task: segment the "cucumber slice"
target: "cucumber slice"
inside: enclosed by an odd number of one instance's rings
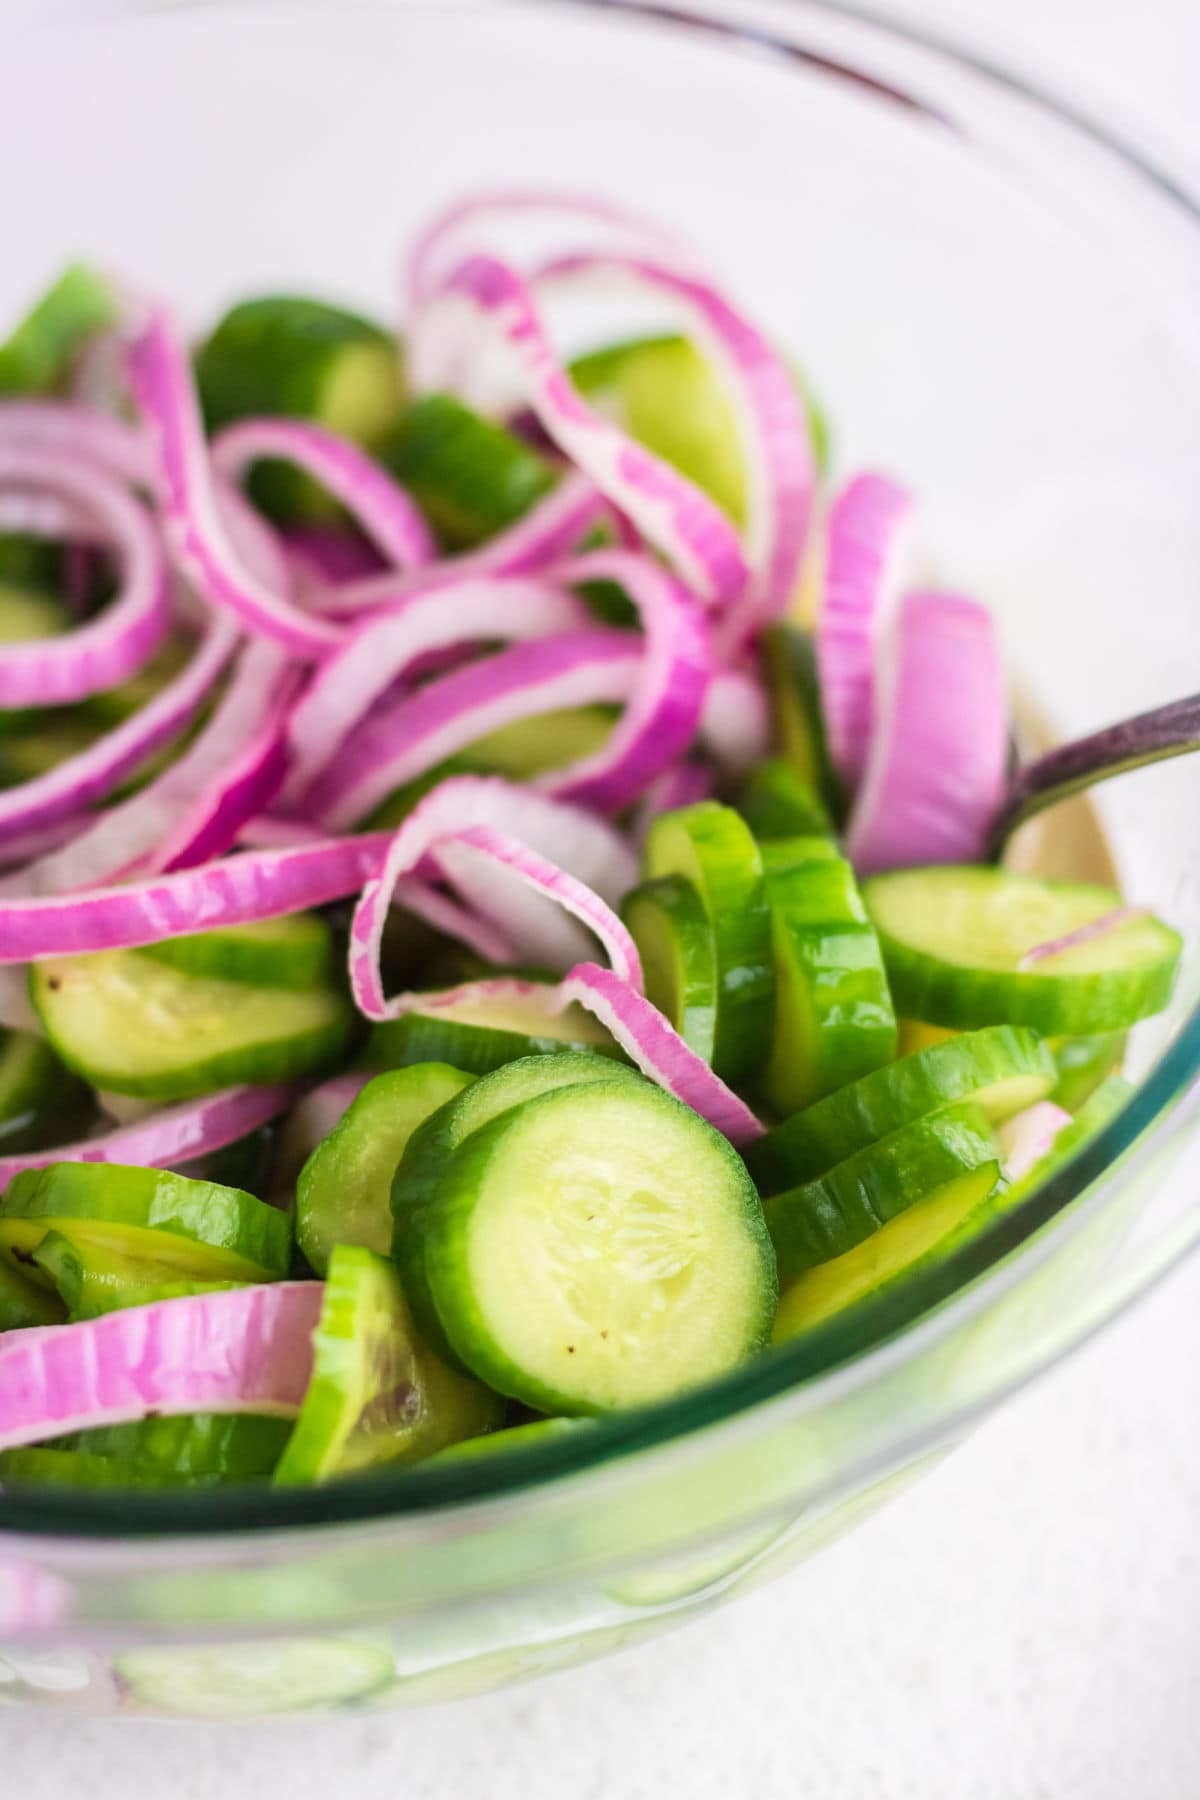
[[[573,383],[594,407],[697,484],[738,523],[745,522],[746,474],[736,416],[722,381],[708,358],[686,337],[673,334],[639,339],[605,347],[576,359],[568,367]],[[794,376],[796,388],[805,404],[818,472],[826,471],[829,450],[829,430],[825,416],[800,377]]]
[[[737,809],[759,841],[808,836],[832,835],[833,825],[827,808],[810,782],[790,763],[780,757],[758,765],[744,785],[737,801]]]
[[[54,769],[67,758],[88,749],[100,734],[95,726],[78,714],[35,712],[14,728],[6,730],[0,740],[0,786],[14,786],[39,778]]]
[[[227,1718],[300,1712],[337,1706],[365,1695],[394,1678],[394,1659],[380,1647],[346,1640],[314,1637],[202,1647],[178,1646],[147,1648],[123,1652],[114,1659],[114,1671],[138,1705],[151,1711],[202,1718]]]
[[[898,1055],[906,1056],[935,1044],[944,1042],[959,1034],[954,1030],[922,1021],[902,1018],[898,1020]]]
[[[1049,1096],[1056,1080],[1055,1058],[1038,1034],[1021,1027],[994,1026],[948,1038],[872,1072],[781,1123],[744,1151],[747,1166],[764,1198],[818,1178],[841,1161],[904,1126],[949,1104],[971,1100],[994,1124]]]
[[[781,840],[766,863],[776,989],[773,1028],[761,1085],[769,1103],[779,1114],[791,1114],[893,1059],[896,1051],[896,1024],[878,940],[868,921],[851,865],[832,853],[828,840],[818,839],[819,855],[806,861],[805,840]]]
[[[409,404],[390,428],[380,450],[382,460],[418,503],[444,549],[470,548],[515,522],[555,485],[556,476],[544,457],[512,432],[474,412],[450,394],[427,394]]]
[[[308,298],[269,296],[243,302],[228,312],[196,355],[195,366],[201,401],[211,431],[250,414],[284,415],[308,419],[377,452],[403,403],[400,360],[396,341],[384,330],[353,312]],[[248,488],[257,505],[276,521],[325,520],[339,516],[335,501],[298,468],[273,460],[260,463],[251,473]]]
[[[760,1204],[740,1158],[724,1138],[686,1107],[644,1081],[620,1078],[550,1092],[501,1114],[469,1137],[444,1167],[434,1193],[399,1241],[406,1261],[419,1244],[426,1290],[457,1359],[488,1385],[542,1411],[587,1415],[654,1402],[739,1365],[762,1345],[775,1311],[775,1269]]]
[[[112,951],[34,963],[30,977],[31,998],[49,1038],[64,1062],[98,1087],[118,1093],[167,1101],[187,1098],[243,1082],[274,1082],[317,1072],[333,1063],[348,1043],[353,1019],[344,996],[327,988],[299,991],[189,975],[139,951]]]
[[[1108,1076],[1119,1071],[1126,1049],[1126,1033],[1117,1032],[1078,1037],[1052,1039],[1049,1046],[1053,1054],[1058,1076],[1055,1086],[1046,1097],[1070,1112],[1077,1112]]]
[[[11,1330],[59,1324],[65,1321],[65,1310],[57,1296],[49,1293],[26,1277],[0,1257],[0,1333]]]
[[[245,925],[218,927],[199,933],[165,938],[140,952],[187,974],[274,988],[305,990],[328,985],[333,965],[332,935],[326,922],[314,913],[298,913]]]
[[[572,1049],[588,1049],[617,1060],[623,1055],[604,1028],[581,1008],[573,1006],[552,1017],[536,1006],[513,1001],[503,1005],[463,1006],[425,1014],[418,1011],[373,1026],[364,1055],[369,1068],[399,1068],[419,1063],[440,1062],[477,1074],[485,1074],[515,1060],[538,1054],[560,1053]]]
[[[0,345],[0,394],[53,392],[63,385],[76,359],[90,338],[116,323],[119,313],[116,297],[109,283],[81,263],[69,266],[41,298],[7,341]]]
[[[472,1460],[518,1449],[554,1438],[577,1433],[588,1428],[589,1420],[574,1418],[546,1418],[493,1431],[487,1435],[471,1437],[437,1452],[435,1460],[440,1464],[452,1461]]]
[[[338,1243],[330,1258],[320,1321],[313,1335],[314,1369],[306,1397],[274,1476],[277,1484],[310,1484],[395,1460],[415,1460],[460,1438],[472,1437],[502,1422],[503,1403],[479,1384],[444,1367],[417,1339],[398,1275],[390,1262],[365,1249]]]
[[[777,1255],[781,1282],[786,1285],[805,1271],[846,1254],[908,1208],[966,1173],[986,1168],[992,1171],[989,1189],[999,1180],[999,1154],[985,1114],[973,1103],[961,1103],[909,1123],[832,1167],[824,1176],[767,1200],[764,1210]]]
[[[854,1248],[801,1274],[782,1294],[772,1342],[786,1342],[825,1319],[910,1278],[935,1258],[939,1261],[996,1215],[992,1196],[999,1174],[998,1163],[985,1163],[913,1196],[913,1203]]]
[[[42,1147],[45,1143],[68,1140],[73,1126],[82,1124],[91,1104],[86,1087],[67,1071],[45,1040],[30,1032],[0,1032],[0,1142],[5,1154]]]
[[[56,1449],[83,1457],[103,1457],[137,1478],[167,1484],[205,1484],[259,1479],[271,1475],[293,1428],[293,1421],[268,1415],[200,1413],[154,1418],[84,1430],[54,1441]]]
[[[0,1454],[0,1484],[6,1487],[11,1484],[80,1488],[142,1487],[167,1485],[165,1478],[135,1469],[115,1457],[97,1454],[86,1454],[45,1446],[11,1449]]]
[[[14,643],[61,635],[70,629],[71,619],[65,604],[55,596],[30,587],[2,582],[0,586],[0,643]],[[29,717],[39,717],[39,713],[30,711]]]
[[[762,859],[747,825],[731,808],[707,800],[655,818],[645,841],[644,864],[647,877],[680,876],[690,882],[700,897],[714,936],[718,986],[713,1069],[732,1085],[750,1075],[759,1064],[771,1025],[772,977],[770,962],[770,921]]]
[[[123,1254],[110,1246],[97,1243],[78,1244],[61,1231],[48,1231],[30,1257],[32,1265],[53,1286],[72,1321],[90,1319],[111,1311],[236,1285],[229,1280],[197,1281],[172,1280],[162,1262]]]
[[[1182,948],[1179,935],[1154,917],[1138,917],[1024,970],[1019,965],[1027,951],[1072,932],[1122,905],[1120,895],[1106,887],[1049,880],[990,867],[949,866],[899,871],[874,877],[863,888],[867,906],[878,930],[897,1005],[904,1013],[942,1025],[968,1029],[999,1022],[1028,1025],[1048,1035],[1117,1032],[1167,1005]]]
[[[764,633],[762,647],[772,719],[772,736],[779,755],[817,795],[837,824],[844,820],[847,798],[830,756],[823,715],[812,633],[795,625],[781,624]]]
[[[392,1239],[391,1189],[393,1176],[412,1133],[422,1121],[461,1092],[473,1077],[441,1063],[422,1063],[377,1076],[366,1085],[328,1136],[317,1145],[299,1173],[296,1190],[296,1236],[301,1251],[317,1274],[326,1272],[335,1245],[357,1246],[386,1255]]]
[[[714,1056],[718,993],[716,939],[703,904],[692,883],[677,875],[644,883],[627,894],[621,914],[637,946],[642,964],[647,996],[696,1054],[711,1065]]]
[[[1130,1083],[1119,1075],[1110,1075],[1097,1087],[1080,1108],[1075,1118],[1059,1132],[1050,1150],[1022,1177],[1010,1185],[1003,1196],[1005,1210],[1020,1201],[1060,1168],[1123,1107],[1134,1091]]]
[[[0,1201],[0,1246],[11,1257],[14,1252],[32,1255],[49,1231],[58,1231],[84,1254],[93,1245],[205,1280],[263,1281],[288,1272],[292,1227],[286,1215],[245,1192],[179,1176],[163,1170],[99,1163],[58,1163],[47,1168],[21,1171],[13,1178]],[[27,1268],[32,1279],[49,1280]]]

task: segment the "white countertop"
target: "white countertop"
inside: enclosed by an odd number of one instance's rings
[[[300,1794],[362,1800],[774,1800],[1189,1800],[1200,1791],[1200,1532],[1200,1261],[1195,1260],[1095,1343],[1021,1399],[915,1490],[792,1576],[683,1631],[605,1662],[472,1703],[368,1722],[239,1728],[99,1724],[34,1712],[0,1714],[0,1778],[5,1794],[39,1800],[86,1792],[91,1799],[278,1800]],[[1169,146],[1200,176],[1200,131],[1195,124],[1195,71],[1200,65],[1200,8],[1186,0],[934,0],[910,0],[896,11],[939,22]]]

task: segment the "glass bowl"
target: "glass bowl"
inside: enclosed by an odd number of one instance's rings
[[[837,463],[895,466],[923,491],[930,568],[995,605],[1022,691],[1068,735],[1188,690],[1200,665],[1200,339],[1200,234],[1191,201],[1130,147],[968,57],[842,7],[802,4],[349,5],[297,6],[86,7],[84,17],[15,27],[0,68],[2,317],[72,253],[100,259],[149,289],[184,298],[192,324],[242,292],[292,286],[387,309],[398,243],[437,203],[479,184],[587,188],[636,200],[701,243],[779,340],[799,356],[835,419]],[[1196,767],[1186,760],[1116,782],[1097,806],[1128,891],[1185,931],[1191,948],[1172,1009],[1134,1034],[1135,1097],[1099,1139],[1022,1207],[864,1321],[838,1322],[685,1399],[538,1447],[440,1469],[385,1472],[319,1491],[110,1494],[14,1491],[0,1497],[0,1697],[92,1711],[246,1714],[328,1707],[381,1708],[470,1693],[603,1653],[770,1579],[894,1494],[1030,1379],[1146,1289],[1199,1236],[1200,799]],[[1026,852],[1079,869],[1104,854],[1091,814],[1054,814],[1051,846]]]

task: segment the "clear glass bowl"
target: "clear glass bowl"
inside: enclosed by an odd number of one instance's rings
[[[806,4],[367,6],[236,4],[86,9],[83,21],[18,27],[0,67],[2,316],[70,254],[88,254],[185,303],[193,323],[241,292],[294,285],[386,309],[398,242],[436,203],[480,183],[585,187],[637,200],[703,243],[777,337],[800,357],[835,418],[838,462],[894,465],[923,490],[931,566],[996,605],[1022,686],[1071,734],[1197,686],[1200,582],[1200,234],[1192,203],[1133,150],[967,57],[838,7]],[[1189,761],[1125,779],[1100,797],[1103,824],[1130,892],[1188,933],[1190,952],[1172,1011],[1134,1034],[1138,1096],[1099,1139],[1040,1194],[851,1334],[843,1323],[673,1404],[605,1423],[591,1436],[449,1469],[381,1474],[322,1491],[0,1495],[0,1697],[92,1710],[251,1713],[319,1706],[390,1707],[479,1690],[612,1649],[774,1576],[892,1495],[999,1403],[1144,1290],[1199,1236],[1200,784]],[[1054,849],[1076,868],[1098,854],[1080,813],[1054,815]]]

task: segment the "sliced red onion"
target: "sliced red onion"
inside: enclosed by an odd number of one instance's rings
[[[342,586],[377,576],[386,571],[384,561],[368,541],[352,530],[336,525],[311,524],[291,526],[281,533],[288,558],[304,579],[322,589],[332,586]]]
[[[608,812],[618,811],[642,794],[649,783],[687,749],[696,733],[712,671],[712,653],[708,625],[696,600],[674,578],[644,556],[624,549],[589,552],[552,572],[570,585],[605,579],[619,583],[637,608],[644,632],[644,650],[637,679],[620,718],[599,750],[587,757],[537,777],[534,784],[542,790]]]
[[[233,681],[206,726],[183,756],[131,797],[101,814],[77,838],[0,883],[0,894],[39,895],[62,894],[108,882],[133,870],[144,873],[172,865],[182,856],[212,855],[232,844],[243,820],[264,809],[277,792],[284,770],[281,711],[293,693],[297,673],[273,645],[258,642],[243,651]]]
[[[833,762],[851,792],[858,785],[866,761],[875,714],[875,672],[879,641],[894,606],[906,554],[914,502],[909,492],[885,476],[867,472],[850,479],[833,501],[827,521],[824,577],[815,640],[822,704]]]
[[[569,707],[626,699],[637,679],[641,661],[641,640],[629,632],[595,629],[556,635],[516,645],[439,678],[402,699],[357,732],[338,758],[303,795],[302,811],[337,831],[358,821],[396,789],[492,731],[520,720]]]
[[[1002,1152],[1005,1173],[1010,1181],[1022,1180],[1051,1151],[1060,1132],[1073,1123],[1071,1114],[1052,1102],[1041,1101],[1025,1109],[996,1126],[996,1136]]]
[[[732,653],[744,647],[759,627],[787,611],[799,581],[815,488],[815,467],[806,415],[790,370],[759,330],[707,280],[642,255],[569,255],[543,266],[534,277],[537,287],[580,276],[616,277],[667,299],[686,316],[690,335],[716,369],[734,409],[747,473],[746,559],[752,576],[724,627],[723,646]]]
[[[1070,932],[1038,944],[1026,951],[1020,959],[1017,966],[1021,971],[1037,966],[1043,961],[1082,946],[1108,934],[1122,925],[1149,916],[1146,908],[1123,905],[1107,911]]]
[[[175,561],[191,583],[217,610],[233,615],[250,634],[264,637],[301,660],[317,661],[341,640],[341,630],[327,620],[305,613],[263,582],[237,553],[218,505],[197,398],[185,347],[162,313],[155,313],[129,350],[133,388],[151,434],[168,543]]]
[[[214,624],[185,669],[152,700],[85,750],[67,758],[43,775],[0,792],[0,848],[11,843],[19,833],[36,831],[79,813],[110,792],[121,780],[156,750],[176,737],[197,713],[234,650],[238,637],[236,626],[220,621]]]
[[[421,657],[436,649],[494,640],[520,641],[585,627],[591,621],[585,604],[544,580],[478,577],[413,595],[402,607],[358,626],[339,649],[319,669],[292,714],[288,731],[292,761],[287,791],[300,794],[332,760],[339,746],[376,700]]]
[[[714,779],[712,770],[704,764],[681,761],[650,785],[637,808],[632,825],[632,835],[635,843],[642,843],[654,819],[663,813],[680,809],[710,797],[713,789]]]
[[[711,604],[723,606],[739,598],[746,589],[747,569],[738,534],[725,513],[694,484],[587,405],[571,383],[550,342],[530,286],[510,265],[491,257],[473,256],[448,275],[441,292],[447,303],[462,302],[497,331],[520,368],[528,402],[555,443],[636,524],[644,537],[666,555],[687,584]]]
[[[232,1288],[115,1311],[85,1322],[14,1333],[0,1347],[0,1450],[30,1444],[83,1429],[165,1415],[199,1412],[252,1412],[294,1417],[303,1402],[312,1371],[312,1334],[319,1321],[325,1287],[318,1282],[289,1282]]]
[[[612,828],[580,809],[551,800],[497,778],[463,776],[445,780],[417,806],[392,837],[385,860],[364,887],[352,921],[349,950],[350,983],[356,1003],[366,1017],[377,1020],[398,1016],[401,1005],[384,997],[380,965],[380,946],[386,917],[399,881],[413,874],[432,847],[481,825],[491,826],[552,861],[614,906],[637,878],[637,864],[631,850]]]
[[[725,773],[731,776],[741,776],[767,755],[770,742],[770,719],[768,702],[760,679],[746,671],[732,668],[716,671],[706,694],[699,729],[701,743]]]
[[[90,462],[136,486],[152,487],[155,475],[151,443],[144,432],[103,411],[60,400],[0,400],[0,449],[64,453],[76,467],[80,461]]]
[[[42,1168],[61,1162],[96,1162],[166,1168],[189,1162],[235,1142],[287,1110],[301,1090],[294,1085],[278,1084],[267,1086],[237,1086],[155,1112],[100,1136],[32,1152],[0,1157],[0,1188],[24,1169]]]
[[[619,978],[641,993],[644,985],[637,947],[620,918],[594,890],[512,836],[489,825],[477,825],[434,847],[433,856],[450,882],[484,915],[498,923],[518,954],[547,967],[566,966],[578,958],[581,943],[585,955],[592,954],[591,936],[598,939]]]
[[[850,858],[863,874],[916,865],[980,860],[989,826],[1003,792],[1008,746],[1008,710],[1003,670],[992,619],[986,609],[969,599],[940,592],[906,595],[882,652],[878,718],[847,836]]]
[[[79,893],[38,898],[0,896],[0,964],[158,943],[164,937],[225,925],[248,923],[327,904],[359,891],[380,866],[392,834],[372,833],[283,850],[250,852],[177,873]]]
[[[0,664],[0,708],[69,704],[126,680],[154,655],[166,636],[170,624],[167,572],[153,521],[140,502],[110,475],[61,453],[6,446],[0,449],[0,486],[45,490],[66,500],[92,518],[96,536],[113,545],[121,574],[118,596],[95,618],[62,637],[5,645]]]
[[[414,501],[387,470],[354,444],[310,422],[289,419],[252,417],[228,426],[213,439],[211,451],[214,468],[236,483],[256,461],[266,458],[279,459],[295,464],[331,493],[350,512],[365,535],[388,560],[401,570],[423,566],[432,560],[437,552],[431,533]]]

